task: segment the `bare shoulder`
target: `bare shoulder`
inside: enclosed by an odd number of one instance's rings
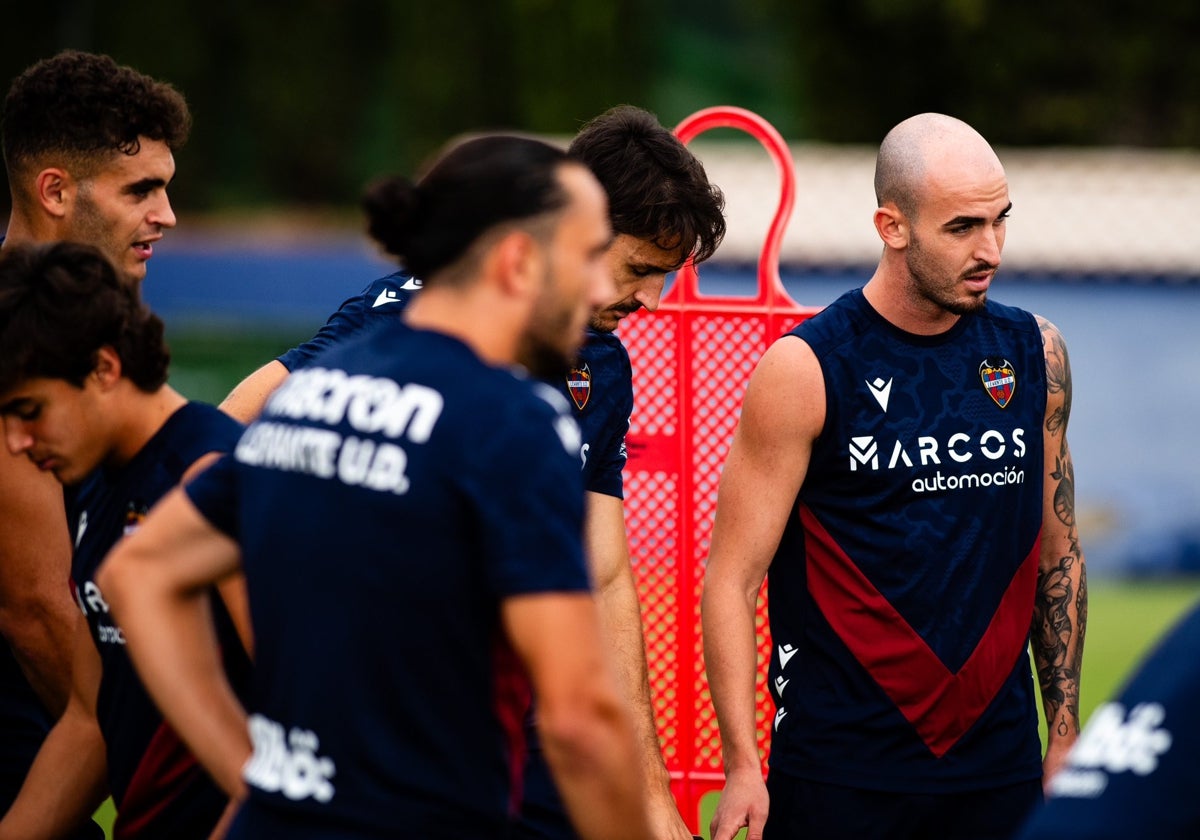
[[[62,487],[51,473],[40,471],[25,455],[13,455],[5,451],[0,454],[0,515],[5,523],[4,531],[39,528],[49,523],[65,526],[65,518]]]
[[[750,379],[743,403],[740,425],[742,436],[749,435],[761,441],[777,440],[812,441],[823,427],[825,415],[825,386],[820,364],[810,345],[796,336],[784,336],[770,346],[758,362]]]
[[[1048,360],[1054,353],[1066,359],[1066,343],[1063,334],[1055,324],[1041,315],[1033,314],[1042,337],[1044,350]]]

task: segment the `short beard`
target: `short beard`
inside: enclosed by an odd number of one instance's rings
[[[575,359],[566,359],[559,350],[532,336],[527,336],[523,342],[518,357],[519,363],[535,377],[544,380],[550,380],[565,376],[569,371]]]
[[[987,291],[964,298],[953,297],[953,288],[962,277],[975,272],[993,267],[985,264],[979,264],[963,275],[957,276],[950,287],[950,291],[944,293],[943,287],[933,281],[923,269],[923,260],[924,252],[918,240],[914,236],[906,260],[907,269],[913,283],[913,293],[919,298],[955,315],[965,315],[980,311],[987,305]]]

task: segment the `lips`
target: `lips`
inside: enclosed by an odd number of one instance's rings
[[[141,242],[133,244],[133,248],[139,259],[146,260],[150,259],[153,254],[153,248],[150,242]]]

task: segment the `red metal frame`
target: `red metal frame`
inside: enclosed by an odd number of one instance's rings
[[[684,143],[713,128],[735,128],[750,134],[764,146],[776,165],[782,192],[760,255],[756,295],[748,297],[702,295],[697,271],[689,260],[655,313],[636,313],[626,321],[621,333],[632,358],[637,399],[628,439],[629,457],[625,475],[630,546],[643,612],[652,690],[661,741],[678,806],[693,832],[700,832],[701,799],[723,787],[719,736],[703,667],[699,604],[719,475],[736,422],[745,386],[755,363],[770,342],[819,309],[797,305],[783,288],[778,269],[780,247],[795,201],[795,177],[790,151],[775,128],[753,112],[733,107],[715,107],[695,113],[674,129]],[[765,678],[769,646],[763,598],[758,614],[760,677],[757,695],[760,751],[765,761],[773,709]]]

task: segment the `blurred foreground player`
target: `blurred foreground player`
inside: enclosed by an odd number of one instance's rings
[[[658,737],[649,684],[640,609],[628,549],[623,500],[623,470],[626,460],[625,440],[634,404],[631,364],[617,331],[620,320],[640,309],[656,311],[667,274],[679,268],[690,255],[698,264],[714,254],[724,235],[723,196],[708,180],[702,164],[671,131],[645,110],[627,105],[614,108],[588,121],[569,145],[568,154],[588,167],[607,192],[614,241],[605,258],[616,289],[591,318],[585,342],[569,371],[546,379],[570,401],[582,432],[580,461],[586,493],[586,553],[599,602],[606,645],[613,653],[624,695],[634,705],[641,765],[647,777],[652,826],[657,840],[688,840],[691,836],[676,808]],[[245,422],[256,417],[270,391],[291,372],[311,363],[319,354],[377,324],[395,322],[422,285],[411,274],[399,272],[376,281],[341,307],[312,339],[257,370],[234,390],[220,406]],[[570,838],[573,833],[530,724],[530,751],[517,838]]]
[[[288,378],[229,456],[165,502],[111,558],[101,577],[139,668],[168,717],[230,794],[249,795],[231,828],[231,837],[504,837],[519,784],[522,721],[531,685],[538,697],[540,735],[573,820],[586,838],[649,838],[632,730],[607,662],[583,556],[578,429],[561,397],[512,366],[520,361],[533,374],[564,368],[577,350],[591,310],[612,294],[603,259],[611,239],[603,190],[586,169],[553,147],[525,137],[485,136],[453,145],[417,183],[395,178],[376,186],[366,197],[372,233],[426,288],[404,311],[404,323],[368,331]],[[224,683],[195,600],[202,588],[244,567],[257,652],[248,716]]]
[[[1047,801],[1018,836],[1022,840],[1121,840],[1144,837],[1160,840],[1189,840],[1200,836],[1200,763],[1195,759],[1200,752],[1200,657],[1200,606],[1194,606],[1159,642],[1115,699],[1095,709],[1063,768],[1050,780]]]
[[[242,427],[213,406],[190,402],[166,384],[168,361],[161,322],[141,301],[137,285],[119,276],[97,248],[66,242],[50,245],[6,247],[0,256],[0,405],[8,451],[25,458],[69,488],[67,510],[73,544],[72,585],[78,604],[73,632],[72,691],[65,711],[47,736],[16,799],[0,824],[0,838],[59,837],[92,814],[110,792],[117,809],[115,838],[206,838],[229,802],[162,719],[136,675],[94,572],[115,542],[135,531],[149,508],[207,456],[232,449]],[[208,610],[222,639],[234,684],[244,685],[249,661],[221,598]],[[234,588],[238,611],[244,614],[244,604]]]

